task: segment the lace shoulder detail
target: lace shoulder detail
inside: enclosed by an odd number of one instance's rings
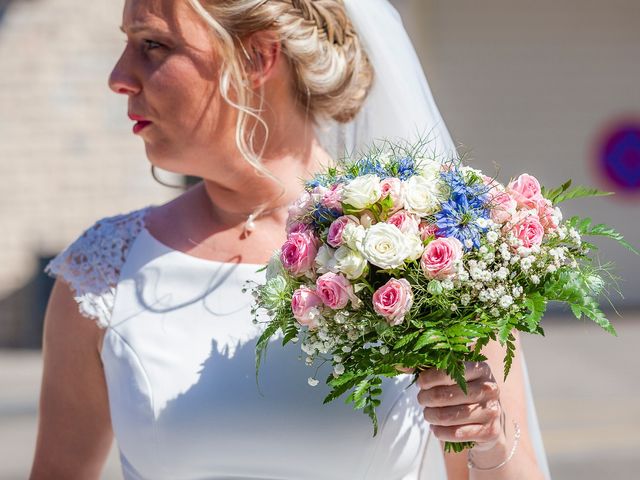
[[[144,218],[149,206],[138,210],[101,219],[89,228],[63,251],[48,263],[44,270],[47,275],[62,278],[72,289],[80,311],[85,316],[95,320],[102,329],[108,327],[113,308],[117,283],[129,250],[134,241],[145,225]]]

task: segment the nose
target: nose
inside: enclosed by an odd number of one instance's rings
[[[116,93],[132,96],[140,92],[141,88],[140,82],[134,72],[127,58],[127,51],[125,50],[110,74],[108,82],[110,89]]]

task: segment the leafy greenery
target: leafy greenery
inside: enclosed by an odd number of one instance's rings
[[[592,188],[581,186],[570,188],[573,181],[569,180],[555,189],[547,189],[542,186],[542,195],[556,205],[568,200],[581,198],[613,195],[613,192],[607,192]]]
[[[577,216],[573,216],[565,223],[570,227],[575,228],[581,236],[600,236],[609,238],[616,241],[625,248],[637,255],[640,255],[640,251],[624,239],[623,235],[610,226],[603,224],[592,225],[592,218],[582,218]]]

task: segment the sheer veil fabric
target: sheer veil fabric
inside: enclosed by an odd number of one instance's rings
[[[456,147],[440,113],[413,45],[404,27],[399,12],[386,0],[344,0],[348,14],[374,68],[374,84],[362,109],[354,120],[346,125],[331,121],[320,122],[317,129],[318,138],[323,145],[335,158],[363,150],[371,142],[385,139],[414,141],[421,138],[428,140],[427,151],[443,161],[456,155]],[[521,360],[524,369],[529,431],[539,464],[547,479],[551,479],[534,403],[524,355]]]
[[[411,142],[421,137],[429,141],[428,150],[446,160],[456,153],[456,149],[453,141],[437,107],[418,57],[397,10],[386,0],[345,0],[345,5],[350,19],[363,44],[375,72],[373,86],[363,107],[355,119],[347,124],[342,124],[332,121],[324,121],[319,125],[317,132],[321,142],[331,154],[340,155],[345,151],[350,152],[359,151],[373,141],[383,139],[405,139]]]

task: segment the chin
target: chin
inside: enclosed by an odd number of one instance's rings
[[[160,149],[155,146],[146,143],[145,146],[146,155],[149,161],[154,167],[177,174],[184,175],[190,175],[189,172],[184,171],[184,163],[179,161],[179,157],[175,154],[173,154],[165,149]]]

